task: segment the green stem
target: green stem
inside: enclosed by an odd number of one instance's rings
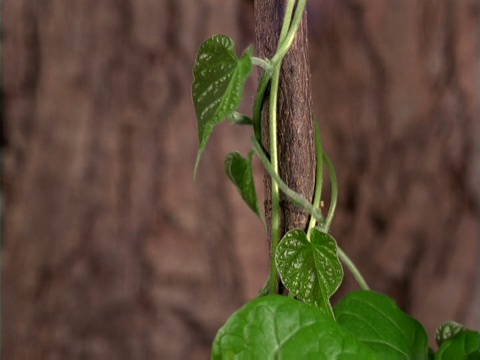
[[[295,0],[288,1],[284,19],[276,53],[269,63],[270,67],[266,69],[261,78],[258,86],[254,101],[253,112],[253,124],[255,137],[259,143],[262,143],[261,136],[261,113],[265,92],[275,69],[280,67],[281,61],[288,51],[292,43],[299,25],[302,18],[306,3],[306,0],[300,0],[298,4],[294,15],[293,22],[291,17],[295,3]]]
[[[338,255],[340,259],[351,272],[357,282],[363,291],[364,290],[370,290],[370,288],[358,269],[348,256],[347,256],[339,246],[337,246],[337,249]]]
[[[259,66],[265,70],[266,71],[270,71],[272,68],[270,61],[260,58],[256,57],[252,57],[251,60],[252,60],[252,64],[255,65]]]
[[[281,32],[279,38],[277,48],[277,52],[284,41],[291,24],[293,11],[296,0],[289,0],[288,2],[287,0],[287,5],[285,11],[284,20],[282,26]]]
[[[323,217],[317,208],[313,206],[310,202],[301,195],[290,189],[286,183],[274,172],[273,168],[261,146],[253,136],[252,141],[255,150],[267,172],[271,177],[274,183],[276,183],[280,189],[293,204],[306,211],[310,215],[317,221],[322,221]]]
[[[287,52],[291,44],[287,46],[285,43],[285,38],[291,31],[287,35],[292,19],[292,14],[295,3],[295,0],[291,0],[287,2],[287,7],[285,10],[285,16],[283,19],[282,30],[281,30],[278,42],[277,51],[274,56],[275,60],[268,63],[270,67],[262,66],[265,71],[260,79],[253,104],[253,128],[255,137],[260,144],[262,143],[262,130],[261,126],[262,112],[262,108],[266,90],[275,69],[280,67],[280,63]],[[278,56],[280,50],[283,55]]]
[[[272,77],[269,104],[269,136],[270,148],[271,162],[274,173],[278,174],[278,160],[277,137],[277,103],[278,89],[280,74],[280,63],[275,69]],[[277,246],[280,240],[280,196],[278,184],[272,181],[271,186],[271,203],[272,207],[271,228],[272,239],[271,246],[272,255],[270,279],[270,289],[271,293],[277,293],[277,270],[275,262],[273,259],[275,255]]]
[[[331,200],[329,210],[326,219],[325,224],[324,231],[328,233],[332,222],[336,207],[337,203],[338,193],[338,186],[337,177],[332,163],[328,157],[324,152],[323,154],[323,158],[328,170],[329,175],[331,182]]]
[[[292,14],[296,0],[289,0],[286,9],[276,53],[271,62],[273,70],[267,69],[262,76],[254,103],[253,117],[255,140],[261,152],[261,112],[266,89],[271,77],[270,95],[269,102],[269,132],[271,171],[272,180],[274,173],[279,179],[278,172],[277,125],[277,101],[281,64],[283,58],[290,48],[303,15],[306,3],[306,0],[299,0],[292,21]],[[271,225],[271,254],[272,258],[269,282],[269,293],[277,293],[278,276],[275,261],[273,261],[280,238],[280,201],[279,182],[272,181],[271,186],[271,204],[272,208]],[[285,185],[286,190],[291,190]],[[265,156],[265,163],[268,163]],[[312,205],[305,200],[308,205]],[[315,214],[315,209],[311,212]]]
[[[315,119],[314,123],[315,131],[316,160],[316,177],[314,194],[313,207],[320,210],[319,211],[321,215],[321,210],[320,206],[323,181],[323,151],[318,123]],[[317,220],[311,215],[310,219],[307,232],[307,238],[310,239],[311,231],[315,227]]]
[[[277,52],[271,60],[274,65],[282,59],[288,51],[293,42],[297,31],[302,19],[306,4],[306,0],[299,0],[298,2],[292,22],[288,32],[283,40],[277,48]],[[292,0],[288,2],[296,2]]]

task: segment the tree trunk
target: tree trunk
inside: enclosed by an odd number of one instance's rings
[[[283,60],[280,76],[278,102],[277,129],[279,175],[289,187],[307,199],[312,200],[315,181],[315,157],[314,134],[311,106],[310,71],[308,47],[306,12],[291,48]],[[272,58],[275,53],[284,16],[286,0],[256,0],[255,5],[255,25],[258,56],[262,58]],[[281,208],[281,235],[294,228],[306,229],[308,214],[291,203],[282,194],[280,202]],[[267,221],[270,225],[271,215],[271,182],[270,177],[266,172],[264,177],[265,191],[265,208]],[[269,149],[268,101],[266,100],[262,114],[262,138],[265,149]]]

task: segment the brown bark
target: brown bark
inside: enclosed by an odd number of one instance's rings
[[[196,184],[192,183],[192,172],[197,143],[195,119],[191,99],[192,66],[198,46],[206,38],[219,31],[235,36],[238,3],[215,1],[166,0],[162,1],[98,1],[94,0],[52,1],[7,0],[2,2],[2,66],[6,140],[8,145],[4,150],[3,184],[2,315],[2,359],[207,359],[214,333],[228,316],[244,302],[244,288],[235,240],[239,231],[233,220],[238,216],[229,199],[236,195],[223,175],[223,154],[236,140],[232,131],[212,138],[204,157]]]
[[[314,135],[311,106],[310,69],[308,54],[307,23],[305,11],[303,19],[291,48],[285,57],[281,67],[278,100],[277,129],[279,174],[289,187],[307,199],[312,200],[315,178],[315,162]],[[264,58],[272,58],[275,53],[284,16],[286,1],[282,0],[255,1],[255,25],[258,56]],[[280,203],[281,209],[281,235],[293,228],[305,228],[308,220],[308,214],[291,203],[282,194]],[[265,149],[269,149],[269,138],[268,101],[266,99],[262,116],[262,138]],[[264,179],[265,189],[265,209],[268,223],[271,218],[271,181],[269,176],[266,172]]]

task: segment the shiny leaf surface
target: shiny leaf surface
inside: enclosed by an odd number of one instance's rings
[[[291,360],[304,359],[315,359],[319,360],[342,359],[361,360],[378,359],[373,351],[344,330],[334,321],[322,313],[319,309],[284,296],[273,295],[257,298],[234,313],[226,323],[218,332],[213,345],[212,354],[212,359],[216,360],[243,359],[260,359],[264,360],[275,359]]]
[[[385,359],[395,360],[400,359],[428,359],[428,341],[426,333],[422,325],[402,311],[392,299],[385,295],[371,291],[361,291],[351,292],[335,306],[334,310],[338,323],[375,351]]]
[[[296,296],[306,302],[316,306],[333,316],[329,300],[329,298],[333,295],[340,285],[343,277],[343,269],[338,259],[336,242],[331,236],[316,229],[312,230],[310,241],[304,231],[296,229],[288,232],[280,242],[277,248],[276,255],[276,262],[279,274],[286,287]]]
[[[199,148],[194,172],[196,173],[200,159],[214,126],[221,122],[237,109],[243,96],[245,83],[252,70],[251,47],[246,51],[240,59],[235,54],[233,40],[224,35],[216,35],[201,44],[193,70],[194,78],[192,89],[192,94],[198,125],[198,132]]]

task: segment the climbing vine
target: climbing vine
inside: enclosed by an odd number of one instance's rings
[[[271,252],[272,256],[268,281],[260,296],[235,312],[218,332],[212,350],[212,359],[334,359],[338,358],[367,359],[480,359],[480,332],[465,329],[455,322],[447,322],[439,327],[436,338],[439,349],[435,352],[429,348],[426,332],[420,323],[402,311],[390,297],[371,290],[358,269],[338,245],[330,231],[335,212],[338,191],[337,180],[333,165],[323,148],[318,124],[315,121],[316,177],[314,197],[312,202],[290,189],[280,177],[277,143],[277,99],[282,61],[293,42],[306,6],[306,0],[288,0],[276,51],[271,59],[256,58],[250,45],[239,58],[235,52],[233,40],[224,35],[216,35],[208,39],[200,46],[194,67],[193,99],[198,125],[199,148],[194,170],[195,177],[204,150],[215,126],[226,119],[235,124],[251,126],[253,130],[252,149],[245,158],[237,152],[228,153],[225,160],[225,171],[246,203],[266,227],[266,220],[258,203],[252,168],[253,155],[257,155],[272,180]],[[307,229],[291,229],[280,240],[280,193],[284,194],[290,201],[310,215]],[[237,112],[243,96],[245,84],[251,73],[254,65],[263,69],[254,102],[252,116]],[[352,273],[361,289],[348,294],[334,306],[330,300],[341,284],[344,276],[343,265]],[[269,149],[262,148],[261,114],[268,87]],[[332,188],[329,208],[324,216],[321,205],[324,172],[328,174]],[[279,276],[290,296],[278,296],[277,281]]]

